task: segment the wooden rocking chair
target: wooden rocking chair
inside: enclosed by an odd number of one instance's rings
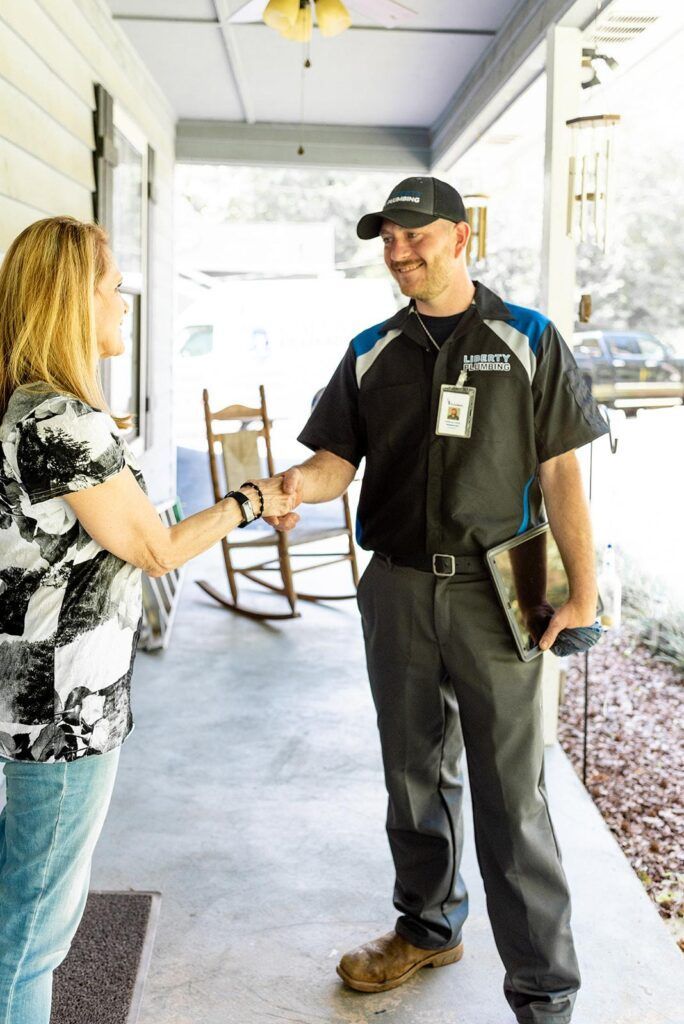
[[[287,619],[299,617],[297,600],[314,602],[343,600],[353,598],[356,593],[340,595],[319,595],[300,592],[295,589],[294,575],[345,561],[349,561],[355,589],[359,579],[349,501],[346,492],[341,499],[342,522],[337,526],[326,529],[315,529],[298,526],[288,534],[270,528],[266,535],[261,531],[245,536],[241,530],[241,540],[230,540],[235,532],[220,541],[231,598],[225,596],[204,579],[196,581],[201,589],[226,609],[256,620]],[[268,416],[263,384],[260,388],[260,408],[232,405],[216,411],[210,409],[208,390],[202,390],[211,478],[215,501],[219,502],[228,490],[237,489],[246,479],[264,477],[258,451],[258,438],[264,438],[268,475],[274,475],[275,469],[271,446],[271,421]],[[263,612],[244,607],[239,600],[237,581],[239,575],[285,598],[290,607],[288,612]],[[266,549],[277,548],[276,555],[242,568],[234,567],[231,555],[233,551],[247,548]],[[347,551],[322,553],[293,552],[292,548],[339,536],[347,538]],[[267,581],[254,574],[274,571],[280,574],[281,586]],[[293,558],[328,559],[298,568],[291,567]],[[239,430],[223,431],[214,429],[214,423],[237,423],[241,424]],[[222,488],[218,452],[221,453],[226,486]]]

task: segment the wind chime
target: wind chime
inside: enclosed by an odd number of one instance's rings
[[[607,249],[609,232],[609,219],[612,196],[612,177],[614,150],[614,132],[621,119],[619,114],[596,114],[569,119],[566,124],[571,131],[571,152],[569,164],[567,211],[567,235],[578,242],[593,241],[604,253]]]
[[[467,263],[478,262],[486,258],[487,250],[487,211],[489,196],[484,194],[463,195],[467,221],[470,227],[471,231],[466,248],[466,257]]]

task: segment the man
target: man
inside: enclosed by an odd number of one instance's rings
[[[540,659],[522,663],[484,566],[484,551],[544,520],[542,497],[570,579],[570,598],[549,621],[540,645],[547,650],[563,627],[587,626],[596,620],[597,593],[590,520],[574,450],[608,430],[554,324],[539,313],[505,302],[468,276],[465,252],[469,229],[461,196],[445,182],[424,177],[405,179],[392,191],[382,211],[363,216],[357,229],[360,238],[382,237],[387,267],[410,303],[387,321],[362,332],[352,342],[299,438],[315,455],[285,475],[284,487],[304,502],[324,502],[346,491],[363,456],[367,459],[358,513],[358,543],[375,552],[358,590],[371,687],[377,711],[389,805],[387,831],[397,874],[393,900],[400,914],[393,931],[343,956],[337,971],[348,986],[368,993],[397,987],[422,967],[447,965],[461,958],[468,897],[459,869],[462,846],[462,777],[458,766],[464,747],[468,761],[477,851],[494,936],[506,970],[503,990],[520,1024],[568,1023],[580,981],[570,928],[569,895],[548,810],[544,784]],[[292,513],[273,524],[289,529],[298,517]]]

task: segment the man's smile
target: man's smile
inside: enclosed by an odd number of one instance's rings
[[[394,272],[401,275],[411,273],[424,266],[423,260],[411,263],[393,267]]]

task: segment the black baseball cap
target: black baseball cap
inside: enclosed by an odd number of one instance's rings
[[[383,220],[388,220],[406,228],[422,227],[438,219],[445,219],[456,223],[467,220],[464,203],[459,193],[451,186],[445,182],[432,177],[411,177],[405,179],[395,186],[386,201],[382,211],[364,215],[357,224],[357,236],[363,239],[370,239],[379,235]]]

